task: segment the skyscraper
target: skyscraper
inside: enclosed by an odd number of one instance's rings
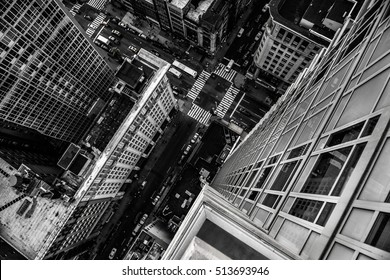
[[[389,90],[390,70],[390,54],[388,41],[390,37],[390,2],[382,0],[366,1],[356,20],[347,32],[337,34],[326,51],[321,52],[260,122],[229,156],[210,186],[206,182],[203,190],[165,253],[165,259],[337,259],[390,259],[390,187],[389,183],[390,157],[390,94]]]
[[[0,2],[0,118],[9,122],[33,129],[47,136],[66,141],[77,141],[91,124],[104,103],[109,101],[111,94],[107,91],[114,78],[113,73],[104,60],[94,48],[78,24],[65,11],[61,2],[56,0],[44,1],[37,0],[31,1],[15,1],[8,0]]]

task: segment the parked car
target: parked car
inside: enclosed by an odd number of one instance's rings
[[[153,200],[152,203],[152,205],[156,205],[160,198],[160,195],[156,195]]]
[[[145,215],[144,213],[139,222],[142,226],[143,225],[148,217],[148,214],[145,213]]]
[[[197,134],[196,132],[195,134],[192,138],[190,142],[193,144],[194,143],[198,140],[199,136],[198,132]]]
[[[109,47],[108,46],[104,44],[100,44],[99,46],[103,49],[107,51],[109,51]]]
[[[188,145],[184,151],[183,154],[186,155],[189,153],[192,147],[191,145]]]
[[[114,29],[115,30],[110,31],[113,32],[111,33],[119,37],[123,36],[122,35],[119,31]]]
[[[123,22],[119,22],[118,25],[119,26],[124,27],[122,28],[126,28],[129,26],[127,24]]]
[[[141,228],[142,226],[139,222],[134,229],[132,233],[133,236],[135,236]]]
[[[92,19],[92,17],[88,15],[86,15],[82,16],[86,19],[91,21]]]
[[[255,41],[258,41],[261,37],[262,33],[260,30],[255,37]]]
[[[138,50],[134,45],[130,44],[128,48],[129,50],[135,53],[139,52],[138,51]]]
[[[115,255],[115,254],[117,251],[117,249],[115,248],[113,248],[110,253],[109,255],[109,259],[113,259]]]
[[[118,45],[120,44],[120,41],[116,38],[113,36],[109,36],[108,39],[115,44]]]

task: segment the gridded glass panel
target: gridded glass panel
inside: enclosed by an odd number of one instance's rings
[[[253,200],[255,200],[257,196],[259,193],[258,191],[251,191],[248,197],[248,199]]]
[[[314,135],[320,123],[321,122],[326,111],[327,110],[324,110],[314,115],[309,119],[307,121],[305,124],[304,128],[299,136],[299,138],[295,144],[295,145],[299,145],[299,144],[311,139]]]
[[[261,175],[260,175],[257,183],[256,184],[256,188],[260,189],[264,187],[263,186],[264,183],[267,179],[272,169],[272,167],[267,167],[269,168],[266,168],[261,171]]]
[[[380,117],[380,115],[378,115],[368,120],[366,127],[365,127],[363,132],[361,136],[362,137],[364,137],[372,134]]]
[[[370,232],[370,233],[365,243],[366,243],[380,249],[385,251],[390,252],[390,213],[380,213],[377,218],[373,227]]]
[[[389,95],[390,89],[390,81],[388,81],[382,94],[374,110],[375,111],[379,110],[386,107],[390,105],[390,93]]]
[[[295,161],[293,162],[285,163],[281,169],[274,182],[270,189],[272,190],[276,190],[280,191],[284,190],[287,184],[285,184],[289,181],[288,179],[294,174],[293,170],[294,170],[296,166],[299,161]]]
[[[321,155],[318,160],[301,191],[301,192],[306,193],[312,193],[316,194],[327,195],[330,191],[346,160],[348,155],[351,151],[351,147],[344,148],[322,154]]]
[[[351,260],[353,256],[354,252],[355,251],[345,246],[338,243],[335,243],[330,253],[327,258],[329,260]]]
[[[374,259],[367,256],[363,254],[359,254],[357,260],[374,260]]]
[[[349,94],[342,97],[337,106],[337,108],[332,116],[331,120],[328,124],[326,130],[326,132],[332,130],[337,122],[340,116],[340,115],[344,109],[344,107],[346,104],[350,95],[351,94]]]
[[[360,200],[376,201],[380,202],[384,202],[386,198],[389,194],[390,188],[390,142],[388,138],[382,150],[380,155],[376,162],[374,167],[369,176],[359,197]]]
[[[390,72],[389,69],[379,74],[359,87],[354,91],[337,124],[337,127],[341,126],[360,118],[366,115],[371,112],[372,108],[376,101],[378,97],[382,92],[384,86]]]
[[[314,222],[324,202],[322,201],[311,200],[302,198],[296,198],[296,199],[289,213],[290,214],[294,216],[310,222]]]
[[[255,214],[253,219],[254,223],[260,226],[262,226],[266,221],[269,214],[269,212],[265,210],[258,207],[256,207],[254,212]]]
[[[289,197],[286,202],[282,209],[282,211],[287,213],[290,210],[291,206],[293,203],[295,199],[294,197]]]
[[[357,145],[346,166],[334,188],[331,195],[334,196],[340,196],[344,189],[344,188],[348,181],[351,176],[351,175],[355,168],[358,161],[359,161],[360,157],[362,154],[366,145],[366,143],[362,143],[362,144]]]
[[[390,28],[387,28],[383,33],[377,46],[370,60],[370,63],[378,58],[384,53],[389,51],[390,33]]]
[[[317,239],[317,238],[321,235],[316,232],[312,231],[310,235],[306,242],[306,243],[302,251],[301,256],[305,258],[311,257],[311,259],[318,259],[319,256],[318,256],[320,252],[312,252],[313,245],[314,245]],[[316,255],[313,255],[314,254]]]
[[[278,195],[271,194],[267,194],[264,199],[262,203],[264,205],[271,208],[276,208],[277,204],[277,203],[279,200],[280,196]]]
[[[365,236],[367,228],[371,220],[374,213],[373,211],[366,210],[364,209],[354,208],[351,212],[341,232],[341,234],[349,237],[359,241]]]
[[[275,239],[283,246],[285,246],[291,250],[295,253],[299,253],[299,252],[303,246],[307,238],[309,231],[308,229],[299,225],[288,220],[285,220],[285,221],[279,231]]]
[[[246,201],[243,206],[242,209],[242,210],[244,213],[248,213],[251,208],[253,204],[253,203]]]
[[[329,147],[341,144],[350,141],[357,139],[362,128],[363,128],[364,122],[359,123],[347,128],[340,131],[332,134],[329,138],[328,142],[326,146]]]
[[[317,224],[321,226],[325,226],[329,218],[332,213],[335,206],[335,203],[328,203],[330,202],[326,203],[316,223]]]

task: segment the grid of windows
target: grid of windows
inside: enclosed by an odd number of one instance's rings
[[[107,102],[111,95],[107,90],[114,78],[112,72],[102,58],[54,0],[42,2],[38,1],[25,2],[21,1],[5,1],[0,10],[4,20],[0,38],[0,47],[6,51],[0,56],[0,96],[1,100],[0,113],[1,118],[25,126],[33,128],[48,136],[69,141],[78,139],[84,132],[91,122],[88,116],[88,112],[99,98]]]
[[[389,8],[390,2],[377,0],[370,10],[358,20],[349,33],[343,35],[339,44],[324,54],[319,63],[304,76],[299,84],[289,90],[278,103],[234,151],[225,162],[213,181],[212,186],[234,207],[246,214],[255,226],[263,229],[280,245],[286,247],[300,257],[307,258],[352,259],[390,259],[388,231],[390,226],[390,178],[388,174],[390,158],[389,106],[390,52],[386,43],[390,35],[390,23],[389,14],[384,12]],[[292,45],[310,50],[309,57],[318,50],[297,40],[286,31],[280,31],[279,41],[288,42],[289,46],[273,45],[273,55],[280,55]],[[374,32],[363,32],[367,37],[356,39],[355,50],[351,50],[349,38],[354,38],[363,30],[368,30],[376,24],[379,28]],[[311,248],[320,237],[326,245],[317,246],[315,252]],[[284,59],[294,66],[293,56]],[[346,48],[349,53],[344,55]]]

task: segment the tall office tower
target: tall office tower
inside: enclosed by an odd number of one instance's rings
[[[104,60],[93,47],[78,24],[70,18],[69,14],[64,9],[63,4],[56,0],[44,1],[37,0],[31,1],[16,1],[6,0],[0,2],[0,118],[9,122],[33,129],[52,138],[68,141],[77,141],[91,124],[104,103],[109,101],[111,94],[108,89],[114,79],[114,75]]]
[[[165,254],[164,259],[213,258],[274,259],[390,259],[390,176],[390,90],[390,51],[388,43],[390,38],[390,2],[384,0],[368,1],[349,31],[336,37],[331,43],[329,48],[318,56],[310,67],[304,71],[271,110],[229,156],[210,186],[206,186],[190,211]]]
[[[177,105],[166,74],[171,64],[142,49],[131,60],[126,59],[116,72],[118,83],[113,87],[118,93],[127,95],[134,101],[132,108],[102,153],[89,157],[87,165],[80,168],[69,168],[77,171],[68,170],[51,185],[43,183],[34,173],[23,166],[17,169],[4,161],[0,161],[0,179],[2,183],[0,190],[0,237],[9,243],[28,259],[44,259],[61,258],[66,254],[70,256],[80,248],[94,240],[98,235],[108,216],[113,201],[120,199],[123,194],[122,187],[132,171],[139,170],[140,159],[147,157],[169,121],[172,109]],[[81,154],[79,161],[84,162],[79,146],[73,145],[65,154]],[[67,156],[60,160],[61,166],[65,166]]]
[[[337,30],[342,27],[346,18],[353,16],[352,11],[358,11],[363,1],[339,0],[325,1],[317,0],[296,2],[291,0],[284,1],[278,0],[272,0],[269,5],[269,10],[270,18],[264,26],[264,32],[254,56],[254,62],[247,74],[248,77],[257,79],[259,75],[264,76],[268,76],[269,81],[274,80],[274,84],[283,92],[311,62],[314,57],[323,47],[327,47]]]

